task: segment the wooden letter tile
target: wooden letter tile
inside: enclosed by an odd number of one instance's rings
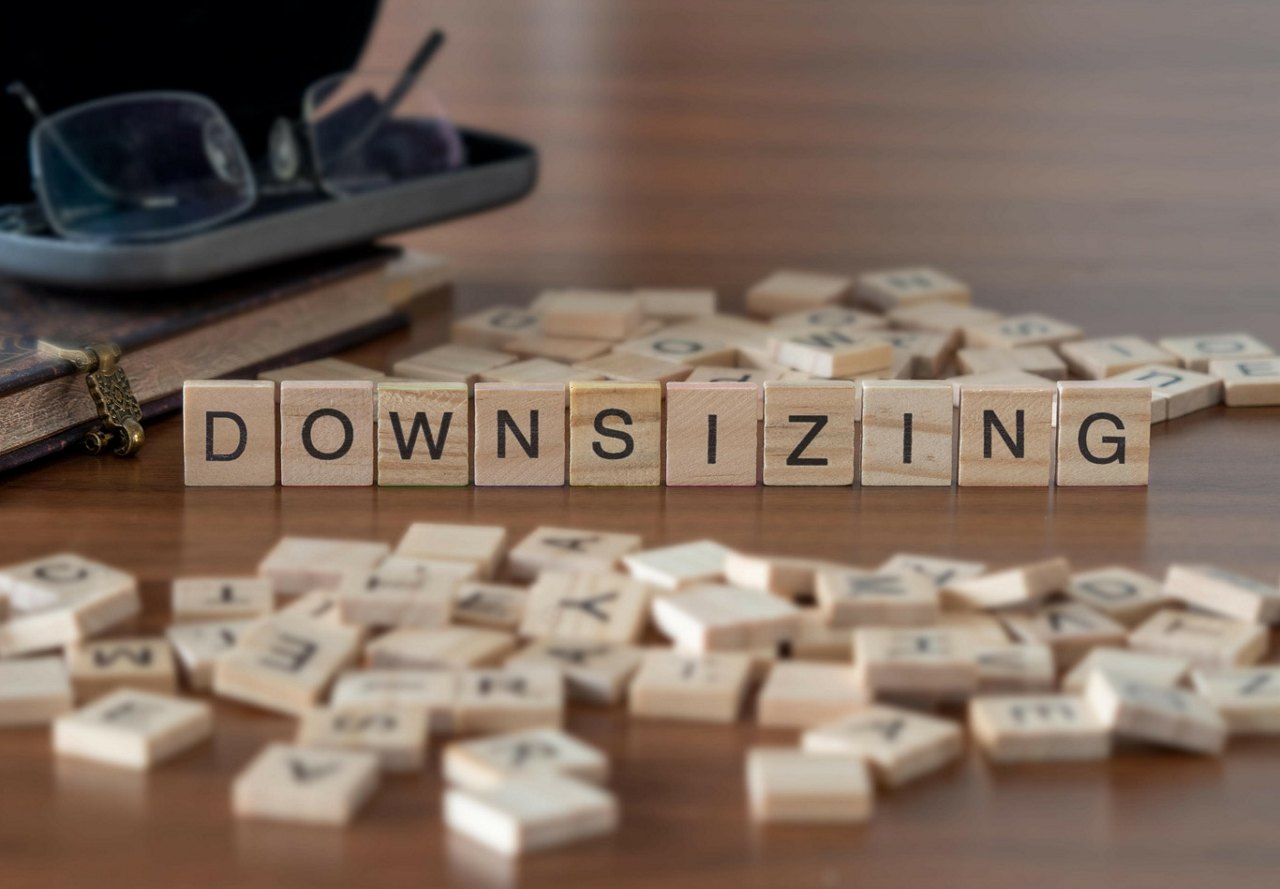
[[[451,326],[450,334],[452,342],[496,351],[516,337],[537,332],[540,328],[541,320],[538,314],[522,307],[512,306],[497,306],[455,320]]]
[[[1125,645],[1127,631],[1126,627],[1081,603],[1071,602],[1050,604],[1032,611],[1016,611],[1006,614],[1003,619],[1013,636],[1023,642],[1047,645],[1053,649],[1055,662],[1063,669],[1071,668],[1095,646]]]
[[[401,668],[390,670],[349,670],[342,673],[334,684],[329,705],[335,710],[368,709],[414,712],[424,714],[430,733],[445,734],[453,731],[459,684],[455,671],[441,669],[419,670]]]
[[[171,614],[174,621],[234,620],[261,616],[275,610],[275,594],[269,581],[258,577],[192,577],[175,579],[172,583]]]
[[[1206,698],[1223,717],[1232,735],[1280,735],[1280,668],[1272,666],[1229,670],[1197,670],[1192,675],[1192,682],[1198,693]]]
[[[1280,623],[1280,589],[1248,577],[1211,565],[1171,564],[1166,572],[1164,588],[1168,595],[1192,607],[1240,620],[1266,624]]]
[[[1145,683],[1100,670],[1092,673],[1086,685],[1085,697],[1098,717],[1118,735],[1200,754],[1219,755],[1223,752],[1227,737],[1227,726],[1222,717],[1205,698],[1180,689]]]
[[[702,584],[653,600],[653,622],[680,650],[696,652],[732,649],[742,650],[774,645],[795,636],[799,625],[798,611],[795,606],[767,593],[718,584]]]
[[[653,361],[663,361],[669,365],[688,368],[719,365],[733,365],[737,359],[738,349],[727,341],[726,337],[695,330],[685,331],[664,331],[654,335],[626,341],[617,345],[617,354],[623,354]]]
[[[1186,369],[1162,366],[1147,365],[1115,376],[1111,380],[1146,383],[1152,387],[1152,405],[1153,421],[1172,420],[1221,403],[1223,396],[1222,380],[1212,375]]]
[[[1072,599],[1081,602],[1123,624],[1134,626],[1171,601],[1160,582],[1142,573],[1118,565],[1072,574],[1064,592]]]
[[[974,655],[978,671],[979,691],[983,694],[1048,692],[1054,690],[1056,679],[1056,666],[1053,649],[1043,644],[996,644],[985,646],[979,643]]]
[[[950,307],[965,307],[970,303],[971,293],[968,285],[940,271],[925,267],[914,267],[867,273],[859,276],[856,287],[856,296],[859,301],[886,310],[927,304],[932,308],[934,304],[943,303]]]
[[[0,593],[7,596],[10,613],[8,621],[0,622],[0,657],[10,657],[64,646],[101,632],[136,615],[140,609],[136,578],[101,563],[67,552],[0,568]]]
[[[647,317],[669,322],[689,320],[715,314],[718,297],[715,290],[699,288],[638,288],[633,292],[640,304],[641,312]]]
[[[585,338],[595,338],[618,341],[627,338],[643,321],[638,299],[630,294],[583,290],[566,290],[546,295],[538,301],[542,311],[542,332],[549,335]]]
[[[677,383],[667,384],[666,443],[666,485],[671,486],[754,486],[757,482],[758,445],[757,426],[758,389],[754,383]]]
[[[374,383],[370,381],[340,381],[320,382],[286,381],[280,384],[280,484],[287,486],[323,485],[334,486],[372,485],[374,480]]]
[[[501,384],[479,383],[475,385],[474,402],[475,427],[474,476],[476,485],[562,486],[565,482],[566,444],[565,418],[566,392],[564,383],[520,384]]]
[[[675,651],[654,649],[647,652],[630,688],[629,709],[632,716],[716,723],[731,723],[737,720],[747,688],[751,672],[751,656],[738,653],[683,654]]]
[[[780,365],[826,379],[868,374],[890,368],[894,351],[890,343],[860,328],[833,328],[827,329],[792,331],[785,330],[769,338],[770,357]]]
[[[591,339],[561,336],[546,336],[539,333],[519,337],[509,342],[503,347],[504,351],[525,359],[540,358],[570,364],[583,362],[605,355],[613,346],[612,341],[605,339]]]
[[[470,482],[470,398],[466,384],[383,382],[377,385],[377,470],[378,484],[385,486],[461,486]]]
[[[515,578],[523,580],[533,579],[542,571],[555,569],[568,571],[607,572],[617,569],[621,557],[636,552],[642,543],[640,535],[542,526],[534,530],[508,553],[508,572]]]
[[[839,627],[874,625],[907,627],[928,625],[936,622],[939,612],[938,588],[929,578],[917,572],[903,572],[897,573],[836,567],[817,572],[816,591],[819,608],[830,626]]]
[[[836,753],[817,755],[794,749],[756,747],[748,752],[746,778],[750,809],[754,820],[767,823],[856,823],[870,820],[873,808],[874,790],[864,761],[858,756]]]
[[[394,630],[376,639],[366,647],[366,655],[372,667],[386,669],[421,668],[426,669],[439,669],[484,666],[497,663],[515,649],[515,639],[510,634],[496,630],[460,626],[434,629],[405,628]]]
[[[746,307],[749,314],[770,317],[825,307],[838,303],[851,292],[852,282],[848,277],[814,272],[779,270],[750,287],[746,294]]]
[[[945,586],[953,581],[973,578],[985,573],[987,565],[983,563],[908,553],[901,553],[892,557],[879,567],[882,572],[898,573],[910,571],[922,574],[939,587]]]
[[[661,484],[661,456],[662,386],[657,383],[577,382],[571,384],[569,392],[570,466],[570,484],[581,486],[645,486]]]
[[[276,383],[268,381],[211,380],[185,382],[183,386],[183,414],[185,469],[185,484],[189,486],[273,486],[277,480]]]
[[[840,567],[832,563],[816,559],[731,552],[726,558],[724,564],[724,577],[731,585],[769,592],[787,599],[815,593],[818,572]]]
[[[214,689],[217,694],[272,711],[298,715],[319,701],[338,672],[354,660],[359,639],[357,630],[337,627],[298,617],[277,615],[260,622],[241,636],[239,646],[219,657],[214,671]]]
[[[520,361],[491,370],[480,375],[480,380],[489,383],[499,383],[515,386],[557,384],[564,387],[573,381],[602,380],[603,376],[593,372],[573,367],[567,364],[543,358],[534,358]]]
[[[1110,377],[1149,365],[1166,365],[1179,368],[1181,360],[1171,353],[1139,337],[1133,336],[1120,336],[1069,342],[1061,345],[1061,352],[1075,376],[1096,380]]]
[[[1271,406],[1280,405],[1280,358],[1247,360],[1214,361],[1209,364],[1209,372],[1223,381],[1225,403],[1229,406]]]
[[[1196,666],[1206,668],[1226,668],[1252,665],[1265,657],[1269,643],[1269,634],[1265,626],[1213,616],[1166,609],[1157,612],[1130,633],[1129,646],[1135,650],[1184,658]]]
[[[994,763],[1102,760],[1111,753],[1111,738],[1108,725],[1098,717],[1083,698],[1065,695],[1002,696],[976,698],[969,703],[969,725],[974,738]]]
[[[48,724],[57,717],[71,710],[73,703],[72,687],[64,661],[56,656],[0,661],[0,728],[28,727]]]
[[[1094,672],[1103,671],[1122,678],[1131,679],[1148,684],[1172,687],[1177,686],[1186,675],[1190,665],[1185,659],[1151,654],[1119,648],[1101,647],[1093,650],[1063,677],[1062,686],[1064,691],[1079,694],[1084,692],[1089,679]]]
[[[1050,482],[1053,465],[1055,444],[1054,439],[1055,394],[1051,391],[1009,386],[973,386],[962,389],[960,406],[958,483],[963,486],[1047,486]],[[1145,469],[1145,451],[1142,464]]]
[[[1058,411],[1057,485],[1062,486],[1142,486],[1147,484],[1150,450],[1151,396],[1147,386],[1142,383],[1107,381],[1059,382]]]
[[[564,681],[561,672],[553,668],[528,665],[521,665],[495,669],[469,670],[459,676],[459,691],[455,716],[455,732],[485,734],[537,727],[560,727],[564,718]]]
[[[451,785],[471,790],[488,790],[510,781],[539,776],[564,775],[595,784],[603,784],[608,775],[608,759],[602,752],[557,729],[533,728],[448,745],[443,752],[442,765],[445,778]]]
[[[805,485],[844,486],[853,484],[858,391],[856,384],[850,381],[778,382],[764,382],[765,400],[763,479],[765,485]]]
[[[1275,354],[1273,349],[1247,333],[1228,333],[1166,338],[1159,340],[1158,346],[1179,358],[1184,366],[1194,371],[1207,372],[1211,361],[1218,360],[1238,360],[1269,357]]]
[[[637,646],[606,643],[581,642],[569,640],[550,640],[530,644],[507,660],[507,664],[513,666],[526,665],[552,667],[562,672],[570,700],[597,705],[613,705],[619,703],[626,694],[627,686],[638,669],[645,651]]]
[[[612,794],[595,786],[561,775],[538,775],[511,781],[486,790],[477,791],[454,788],[446,791],[444,797],[444,823],[449,830],[502,855],[515,856],[528,852],[564,846],[612,832],[618,825],[618,805]]]
[[[396,362],[393,367],[393,373],[397,377],[441,383],[474,384],[481,374],[514,362],[516,358],[506,352],[450,343],[429,349]]]
[[[1012,316],[993,322],[964,327],[964,339],[968,346],[1010,348],[1039,345],[1057,345],[1083,338],[1083,331],[1077,326],[1039,314],[1030,313]]]
[[[451,620],[460,625],[515,631],[522,619],[527,600],[527,589],[515,585],[470,581],[464,581],[456,587]]]
[[[295,537],[283,537],[258,565],[258,575],[269,580],[276,594],[300,594],[320,590],[335,590],[348,571],[373,568],[390,553],[390,547],[383,542]]]
[[[449,622],[456,590],[460,583],[475,576],[476,569],[473,564],[462,562],[433,562],[392,558],[375,568],[350,573],[335,592],[339,618],[343,623],[369,627],[388,627],[399,626],[430,627],[443,626]]]
[[[806,752],[821,754],[844,754],[862,758],[870,767],[878,783],[887,787],[899,787],[934,772],[959,758],[964,748],[963,732],[953,721],[886,705],[869,705],[846,717],[814,727],[804,733],[801,744]]]
[[[585,573],[566,571],[545,571],[531,587],[519,635],[535,638],[624,643],[636,641],[647,624],[651,589],[639,580],[617,572]]]
[[[117,689],[125,687],[170,694],[176,690],[177,680],[176,664],[168,641],[161,637],[100,640],[75,644],[67,649],[68,668],[78,701],[90,701]]]
[[[711,540],[703,540],[648,550],[622,557],[627,570],[638,579],[653,586],[668,590],[677,590],[691,585],[720,580],[724,577],[725,563],[731,552],[728,548]]]
[[[1012,348],[997,347],[960,349],[956,355],[958,368],[966,374],[980,374],[1004,370],[1016,370],[1053,380],[1061,380],[1067,376],[1067,366],[1054,350],[1047,346],[1024,346]]]
[[[341,825],[350,822],[378,787],[380,777],[378,757],[371,753],[351,750],[321,750],[273,742],[268,746],[236,777],[232,791],[233,811],[237,817],[259,818],[324,825]]]
[[[575,367],[601,376],[608,380],[637,382],[646,381],[666,383],[685,380],[692,372],[692,367],[666,360],[650,358],[642,355],[619,351],[599,357],[578,362]]]
[[[846,665],[780,661],[772,667],[757,700],[757,723],[768,728],[806,728],[843,717],[859,709],[867,700],[867,695],[851,666]]]
[[[119,689],[74,712],[59,716],[53,727],[53,745],[56,753],[92,760],[109,765],[138,770],[146,770],[185,751],[211,736],[213,728],[212,708],[206,703],[133,689]]]
[[[206,691],[212,688],[214,668],[219,657],[236,646],[244,633],[257,622],[252,619],[227,621],[205,621],[171,625],[165,633],[185,676],[188,687],[193,690]]]
[[[901,628],[865,627],[854,630],[854,664],[864,685],[872,696],[931,700],[969,697],[977,688],[978,673],[973,654],[974,644],[970,636],[959,630],[935,628]]]
[[[342,705],[338,707],[313,709],[303,714],[299,722],[296,742],[299,746],[323,749],[364,751],[376,755],[384,772],[413,772],[423,768],[429,732],[429,715],[425,709],[380,705]]]
[[[410,525],[396,547],[395,554],[399,558],[444,562],[458,562],[473,565],[482,579],[491,579],[501,566],[506,546],[506,529],[502,526],[491,526],[427,523],[420,522]]]
[[[1070,563],[1065,557],[1057,557],[991,574],[950,581],[942,586],[943,603],[976,610],[1035,604],[1053,593],[1062,591],[1070,581]]]
[[[953,386],[947,381],[886,381],[871,380],[863,382],[862,413],[861,485],[949,486],[953,481]]]

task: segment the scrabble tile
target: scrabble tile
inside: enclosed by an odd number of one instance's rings
[[[575,367],[612,381],[635,382],[659,382],[664,383],[684,380],[693,372],[691,366],[661,359],[650,358],[646,356],[618,351],[609,354],[576,363]]]
[[[640,310],[644,316],[670,322],[688,320],[715,314],[718,299],[716,291],[712,289],[696,288],[636,288],[633,293],[640,305]]]
[[[378,757],[368,752],[348,750],[323,750],[272,742],[235,778],[232,789],[232,809],[237,818],[258,818],[321,825],[341,825],[349,823],[378,788],[380,777]]]
[[[1280,623],[1280,588],[1212,565],[1178,563],[1168,566],[1163,589],[1171,597],[1189,606],[1238,620],[1267,624]]]
[[[537,332],[541,327],[540,315],[523,307],[503,305],[483,310],[455,320],[451,325],[450,338],[454,343],[488,349],[498,350],[516,337]]]
[[[242,635],[238,646],[219,657],[215,666],[213,686],[216,694],[271,711],[296,715],[317,704],[339,671],[351,663],[356,655],[359,638],[357,631],[292,616],[277,615],[261,621]]]
[[[374,384],[370,381],[332,381],[322,382],[286,381],[280,384],[280,482],[286,486],[349,486],[372,485],[374,480]]]
[[[758,388],[752,383],[676,383],[666,385],[666,485],[671,486],[754,486],[757,482],[758,444],[757,428]]]
[[[183,419],[184,483],[189,486],[273,486],[277,480],[277,429],[276,384],[270,381],[226,380],[190,380],[183,383]]]
[[[1273,358],[1264,359],[1213,361],[1209,364],[1209,373],[1223,380],[1224,400],[1228,406],[1271,406],[1280,405],[1280,359]]]
[[[557,729],[532,728],[450,744],[444,749],[442,767],[445,779],[451,785],[470,790],[488,790],[508,782],[532,777],[561,775],[596,784],[604,784],[608,774],[608,759],[603,752]]]
[[[725,563],[732,551],[713,540],[702,540],[648,550],[623,556],[624,565],[633,576],[647,584],[667,590],[678,590],[692,585],[720,580],[724,577]]]
[[[889,320],[883,315],[865,310],[839,306],[828,306],[820,308],[795,312],[776,316],[770,319],[771,326],[780,329],[804,329],[857,328],[868,330],[886,330],[889,326]]]
[[[873,809],[874,790],[864,761],[858,756],[839,754],[817,755],[794,749],[755,747],[747,755],[747,789],[752,819],[767,823],[857,823],[869,820]]]
[[[949,377],[948,380],[953,386],[953,400],[955,407],[959,407],[965,390],[970,388],[1011,387],[1048,392],[1056,396],[1056,382],[1021,370],[1013,369],[1006,369]],[[1056,424],[1056,411],[1052,421]]]
[[[943,603],[969,609],[985,609],[1036,604],[1051,594],[1062,591],[1070,581],[1070,562],[1064,557],[1056,557],[1042,561],[976,577],[953,580],[942,586]]]
[[[958,368],[966,374],[975,374],[1003,370],[1018,370],[1053,380],[1065,379],[1067,375],[1067,366],[1054,350],[1047,346],[1023,346],[1012,348],[995,347],[979,348],[962,348],[956,354]],[[1074,344],[1065,344],[1063,349]]]
[[[746,311],[752,315],[770,317],[825,307],[838,303],[851,292],[852,282],[849,278],[837,275],[802,271],[781,270],[773,273],[750,287],[746,293]]]
[[[839,567],[833,563],[815,559],[772,555],[763,555],[731,551],[724,560],[724,577],[731,585],[769,592],[785,598],[791,598],[814,593],[818,572]]]
[[[378,381],[387,378],[383,372],[347,361],[334,358],[325,358],[261,372],[257,375],[258,380],[275,382],[337,380],[341,381],[360,380]],[[273,392],[273,398],[278,398],[278,387]]]
[[[1103,760],[1110,756],[1111,738],[1108,727],[1083,699],[1073,695],[1036,695],[984,696],[970,700],[968,712],[970,732],[992,762],[1001,763]]]
[[[888,343],[892,347],[895,362],[904,355],[907,359],[906,378],[928,379],[941,377],[951,362],[957,347],[958,335],[940,332],[887,330],[869,332],[868,337]]]
[[[1131,632],[1128,640],[1130,648],[1145,652],[1184,658],[1195,666],[1205,668],[1226,668],[1253,665],[1266,655],[1269,644],[1268,628],[1255,624],[1209,615],[1203,615],[1167,609],[1157,612]]]
[[[763,727],[778,728],[806,728],[846,716],[866,704],[868,696],[851,666],[845,665],[780,661],[772,667],[757,699],[757,723]]]
[[[1084,692],[1089,678],[1095,671],[1104,671],[1126,679],[1131,679],[1148,684],[1172,687],[1178,686],[1189,670],[1189,664],[1185,659],[1145,653],[1116,647],[1099,647],[1092,650],[1063,677],[1062,686],[1064,691],[1079,694]]]
[[[644,655],[644,649],[630,645],[552,639],[533,642],[508,659],[506,663],[512,666],[543,666],[558,669],[564,678],[569,700],[598,705],[613,705],[619,703],[626,694],[627,686],[639,668]]]
[[[1223,717],[1231,735],[1280,735],[1280,668],[1271,666],[1228,670],[1196,670],[1192,675],[1193,686]]]
[[[569,479],[572,486],[641,486],[658,485],[661,481],[662,436],[662,387],[659,383],[617,382],[599,383],[582,382],[571,384],[569,390]]]
[[[600,573],[615,570],[621,557],[639,551],[642,541],[640,535],[540,526],[519,542],[508,554],[507,564],[509,574],[518,579],[533,579],[542,571],[554,569]]]
[[[828,625],[824,617],[815,607],[800,608],[798,629],[788,645],[790,657],[798,661],[807,661],[848,663],[852,657],[852,634],[848,628],[835,628]]]
[[[438,627],[449,623],[456,590],[459,584],[474,577],[477,568],[473,563],[412,561],[393,558],[374,568],[349,573],[335,591],[339,618],[343,623],[369,627]]]
[[[749,649],[778,643],[794,636],[798,628],[798,611],[793,605],[767,593],[718,584],[699,584],[654,600],[652,610],[654,625],[681,650],[696,652],[732,649]]]
[[[446,343],[414,354],[393,364],[393,373],[396,377],[441,383],[474,384],[482,373],[513,363],[517,359],[507,352],[454,343]]]
[[[68,669],[78,702],[91,701],[119,688],[131,688],[163,693],[175,692],[177,684],[177,671],[171,648],[165,637],[149,638],[119,638],[80,642],[68,647],[66,653]]]
[[[313,709],[304,713],[299,721],[296,744],[301,747],[310,747],[327,750],[344,750],[361,751],[375,755],[384,772],[411,772],[420,770],[424,765],[429,729],[429,717],[424,709],[379,705],[347,705],[337,707]]]
[[[1065,669],[1072,667],[1094,647],[1125,644],[1127,633],[1125,626],[1079,602],[1049,604],[1033,610],[1010,612],[1002,618],[1014,637],[1024,642],[1045,644],[1052,648],[1056,664]]]
[[[764,416],[764,395],[763,382],[787,379],[790,375],[805,376],[798,372],[779,367],[769,368],[757,368],[714,366],[695,367],[692,372],[684,381],[688,383],[751,383],[755,388],[757,397],[756,406],[756,421],[762,420]]]
[[[966,326],[963,332],[965,343],[970,346],[1010,348],[1039,345],[1058,345],[1083,338],[1083,331],[1077,326],[1041,314],[1029,313],[1006,317],[998,321]]]
[[[1048,692],[1054,689],[1056,678],[1056,666],[1053,649],[1044,644],[997,644],[983,647],[980,642],[974,653],[974,658],[978,672],[978,691],[983,694]]]
[[[737,720],[749,682],[752,666],[750,656],[740,653],[683,654],[672,650],[653,649],[647,651],[630,688],[629,709],[631,716],[715,723],[731,723]]]
[[[869,693],[878,699],[882,696],[901,698],[946,699],[969,696],[977,689],[978,673],[973,657],[974,642],[964,631],[936,628],[906,628],[860,627],[854,630],[854,666]]]
[[[385,297],[388,304],[399,307],[412,302],[423,296],[451,285],[452,273],[448,260],[442,256],[425,253],[405,248],[400,255],[387,263],[383,268],[383,278],[387,292]]]
[[[336,589],[347,571],[372,568],[390,554],[390,547],[382,542],[296,537],[287,537],[280,539],[258,565],[258,575],[269,580],[276,594],[297,594],[320,590]]]
[[[870,335],[859,327],[803,330],[783,330],[769,339],[770,356],[779,364],[823,378],[831,378],[868,373],[889,367],[892,359],[892,345]]]
[[[1101,379],[1150,365],[1164,365],[1178,367],[1182,364],[1178,357],[1138,336],[1119,336],[1084,340],[1061,344],[1061,352],[1075,376],[1087,379]]]
[[[1000,619],[986,613],[969,611],[950,611],[944,610],[938,616],[936,624],[938,628],[956,631],[970,640],[980,651],[995,646],[1007,647],[1012,643]]]
[[[212,688],[214,668],[218,657],[236,646],[240,638],[256,622],[253,618],[223,621],[203,621],[192,623],[176,623],[169,626],[166,635],[184,675],[189,689],[200,691],[206,691]]]
[[[963,732],[954,722],[887,705],[868,705],[845,717],[810,728],[802,736],[802,748],[807,752],[817,754],[841,754],[862,758],[870,768],[877,782],[886,787],[900,787],[938,770],[961,757],[964,747]]]
[[[602,376],[593,372],[579,369],[567,364],[543,358],[534,358],[518,361],[480,374],[480,382],[511,384],[559,384],[564,386],[574,381],[601,380]]]
[[[933,581],[938,587],[942,587],[954,581],[978,577],[986,571],[987,565],[983,563],[908,553],[901,553],[895,555],[880,566],[879,571],[894,573],[912,571],[923,575]]]
[[[1162,416],[1169,421],[1221,403],[1223,396],[1222,382],[1218,377],[1186,369],[1161,366],[1147,365],[1140,368],[1116,375],[1110,379],[1150,384],[1152,388],[1152,404],[1153,416]]]
[[[647,624],[651,588],[639,580],[617,572],[592,573],[563,570],[543,571],[531,588],[520,630],[523,637],[594,642],[635,642]]]
[[[1195,371],[1208,372],[1211,360],[1239,360],[1270,357],[1275,354],[1273,349],[1248,333],[1205,334],[1192,336],[1162,338],[1158,342],[1159,347],[1171,353],[1181,360],[1183,366]]]
[[[851,381],[781,382],[764,383],[765,401],[763,478],[765,485],[847,486],[853,483],[858,387]]]
[[[1145,683],[1096,669],[1086,683],[1085,697],[1097,716],[1119,736],[1207,755],[1219,755],[1224,751],[1227,735],[1226,722],[1206,699],[1181,689]]]
[[[918,303],[896,306],[887,310],[885,316],[895,329],[929,331],[956,336],[958,340],[964,328],[994,322],[1004,317],[1002,313],[991,309],[974,306],[948,303]]]
[[[44,725],[72,709],[74,701],[72,687],[66,666],[61,658],[54,656],[0,661],[0,729]]]
[[[396,546],[395,555],[402,558],[447,562],[460,562],[475,566],[481,578],[491,579],[501,566],[505,553],[507,532],[503,526],[490,526],[417,522],[410,525]]]
[[[520,586],[473,581],[463,581],[455,590],[451,620],[460,625],[514,631],[522,620],[527,598],[527,589]]]
[[[945,381],[867,381],[863,383],[861,435],[861,485],[949,486],[952,482],[954,441],[952,385]]]
[[[941,303],[958,306],[967,306],[971,299],[971,293],[968,285],[938,270],[925,267],[912,267],[861,274],[857,279],[856,294],[858,301],[887,310],[902,307]]]
[[[1146,383],[1106,381],[1059,382],[1058,402],[1057,485],[1062,486],[1144,486],[1148,483],[1150,449],[1151,399]]]
[[[260,616],[275,610],[275,594],[269,581],[256,577],[189,577],[173,579],[171,590],[171,615],[174,622],[220,620],[233,620]]]
[[[1081,602],[1123,624],[1133,627],[1170,601],[1161,583],[1145,574],[1119,566],[1111,566],[1072,574],[1064,591],[1071,599]]]
[[[543,384],[493,384],[477,383],[474,394],[474,479],[476,485],[562,486],[565,482],[566,444],[565,416],[566,392],[563,383]]]
[[[819,608],[830,626],[837,627],[876,625],[905,627],[930,625],[936,621],[939,611],[938,588],[929,578],[917,572],[887,572],[837,567],[818,571],[816,578],[816,594]]]
[[[1056,395],[1048,390],[993,385],[964,387],[961,391],[959,423],[958,482],[960,486],[1049,486],[1053,468],[1055,447],[1054,423]]]
[[[362,642],[365,635],[364,627],[348,627],[341,619],[336,591],[314,591],[299,596],[275,612],[275,616],[318,623],[322,626],[354,629],[357,633],[358,639]]]
[[[381,382],[377,387],[377,482],[384,486],[463,486],[470,482],[470,397],[466,383]]]
[[[612,794],[593,785],[560,775],[538,775],[511,781],[489,789],[479,791],[454,788],[446,790],[443,800],[444,822],[449,830],[501,855],[516,856],[529,852],[565,846],[612,832],[618,825],[618,805]]]
[[[683,331],[669,329],[649,336],[628,340],[618,344],[615,354],[655,361],[663,361],[683,367],[694,368],[702,366],[733,365],[737,359],[738,349],[729,342],[724,333],[704,332],[697,329]]]
[[[623,340],[643,322],[639,300],[631,294],[586,290],[566,290],[550,294],[538,302],[542,308],[542,332],[548,335]]]
[[[503,351],[524,359],[541,358],[572,365],[602,356],[609,352],[613,345],[612,340],[561,336],[549,336],[542,334],[531,334],[515,338],[503,346]]]
[[[515,638],[508,633],[496,630],[460,626],[425,629],[419,628],[403,628],[394,630],[370,642],[365,651],[370,667],[385,669],[420,668],[431,669],[475,667],[498,663],[515,648]]]
[[[107,765],[143,771],[170,759],[212,736],[213,720],[211,707],[206,703],[130,688],[121,688],[76,711],[59,716],[53,723],[53,748],[57,754],[92,760]]]
[[[105,564],[70,553],[60,553],[0,568],[0,592],[7,595],[10,611],[9,620],[0,623],[0,657],[13,657],[63,646],[97,634],[135,616],[140,609],[136,578]]]
[[[329,705],[335,710],[370,709],[414,712],[424,714],[429,731],[435,734],[445,734],[453,731],[459,690],[459,678],[455,671],[443,669],[396,669],[348,670],[339,675],[333,687]]]
[[[560,727],[564,718],[564,681],[560,671],[553,668],[529,665],[521,665],[494,669],[469,670],[459,675],[459,690],[455,715],[455,732],[484,734],[538,727]]]

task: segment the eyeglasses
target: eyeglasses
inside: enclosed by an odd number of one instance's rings
[[[45,116],[31,93],[19,82],[8,87],[37,120],[29,139],[31,174],[38,205],[0,207],[0,230],[29,234],[50,230],[63,238],[103,242],[157,241],[171,239],[212,228],[249,211],[265,197],[321,192],[337,198],[384,189],[406,181],[459,168],[466,162],[462,139],[434,95],[422,85],[422,73],[445,40],[442,31],[433,31],[399,74],[356,71],[325,77],[305,90],[298,120],[278,119],[270,130],[266,169],[256,171],[227,115],[209,98],[189,92],[137,92],[95,100]]]

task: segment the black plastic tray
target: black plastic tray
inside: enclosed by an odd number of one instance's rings
[[[306,197],[261,202],[254,212],[222,227],[182,239],[152,244],[104,244],[66,240],[55,237],[0,234],[0,275],[46,285],[105,291],[166,289],[199,283],[321,251],[363,244],[380,237],[488,210],[516,201],[530,192],[537,180],[537,155],[534,147],[514,139],[462,127],[467,156],[466,168],[350,198]]]

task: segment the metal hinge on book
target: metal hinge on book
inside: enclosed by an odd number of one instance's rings
[[[132,455],[142,447],[144,440],[141,408],[124,371],[118,364],[122,350],[113,343],[100,343],[78,347],[66,347],[40,340],[37,347],[40,353],[70,361],[80,373],[86,374],[87,387],[96,407],[101,425],[87,432],[82,443],[87,451],[95,455],[109,450],[121,457]]]

